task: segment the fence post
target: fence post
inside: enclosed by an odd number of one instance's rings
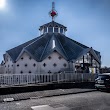
[[[57,73],[57,80],[59,84],[59,73]]]
[[[85,73],[82,73],[82,83],[84,79],[84,78],[83,74]]]

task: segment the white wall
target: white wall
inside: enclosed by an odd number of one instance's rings
[[[31,60],[30,57],[27,53],[23,53],[23,55],[21,55],[21,56],[17,62],[16,61],[15,68],[15,73],[21,73],[21,71],[24,73],[29,73],[29,71],[32,73],[36,73],[37,71],[38,66],[38,62],[36,61],[31,57]],[[35,64],[37,66],[32,66]],[[24,65],[28,64],[27,65],[27,66]],[[24,59],[21,59],[22,58]],[[18,65],[20,66],[17,66]]]
[[[20,74],[22,70],[23,73],[21,74],[25,73],[29,73],[29,71],[32,73],[48,73],[49,71],[53,73],[56,72],[62,71],[67,69],[69,67],[68,63],[59,53],[55,52],[54,52],[46,58],[41,62],[39,62],[35,61],[31,56],[31,60],[30,57],[25,51],[21,56],[16,63],[13,63],[8,55],[7,59],[9,60],[6,60],[5,67],[6,65],[5,69],[5,73],[7,72],[9,73],[13,73]],[[44,68],[44,64],[45,62],[46,66]],[[35,64],[37,66],[32,66]],[[51,57],[51,59],[48,58]],[[61,57],[61,59],[58,58]],[[24,65],[27,64],[27,66]],[[56,66],[53,65],[56,64]],[[20,66],[17,66],[18,65]],[[67,66],[64,66],[65,65]]]
[[[47,57],[47,58],[43,60],[40,65],[41,65],[41,70],[47,72],[49,72],[49,70],[52,72],[58,72],[62,70],[63,69],[69,68],[68,67],[68,63],[61,55],[56,52],[53,52],[53,53]],[[44,67],[43,65],[45,62],[46,66]],[[52,58],[50,59],[48,58],[50,56]],[[64,64],[66,64],[66,67],[64,67]],[[58,58],[61,57],[61,59]],[[53,65],[56,64],[56,66]]]
[[[12,74],[13,72],[13,63],[9,55],[7,53],[5,57],[7,57],[5,59],[4,72],[6,74]]]

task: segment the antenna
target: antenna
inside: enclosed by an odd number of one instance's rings
[[[49,14],[52,18],[52,21],[54,21],[54,19],[57,15],[58,17],[58,14],[56,10],[55,9],[55,2],[52,2],[52,9],[49,13]]]

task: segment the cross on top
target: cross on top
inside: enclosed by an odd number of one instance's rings
[[[55,4],[56,3],[52,2],[52,9],[49,13],[49,14],[52,18],[52,21],[54,21],[54,19],[58,14],[56,10],[55,9]]]

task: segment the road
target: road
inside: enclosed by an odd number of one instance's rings
[[[33,110],[110,110],[110,93],[97,91],[95,91],[93,92],[82,93],[76,94],[65,95],[61,96],[49,97],[37,99],[32,99],[19,101],[9,102],[0,103],[0,110],[32,110],[31,107],[36,106],[37,106],[36,109],[34,107]]]

